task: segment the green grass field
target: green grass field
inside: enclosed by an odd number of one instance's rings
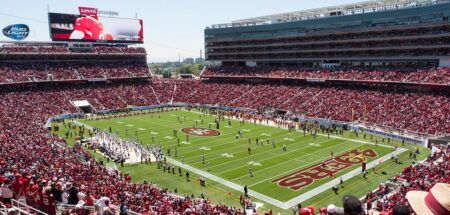
[[[302,132],[292,132],[271,126],[256,124],[248,122],[242,125],[238,121],[232,120],[230,127],[227,120],[220,122],[220,136],[197,136],[189,135],[189,143],[181,129],[194,127],[196,119],[198,128],[207,128],[214,122],[215,117],[209,115],[203,116],[197,112],[192,111],[172,109],[163,113],[98,120],[80,119],[80,123],[107,130],[111,128],[113,132],[117,132],[122,139],[137,138],[145,144],[153,144],[152,136],[155,144],[160,143],[164,148],[165,154],[167,149],[171,149],[171,158],[180,161],[183,155],[185,164],[210,173],[226,180],[243,186],[247,185],[249,189],[283,202],[292,199],[333,179],[329,177],[318,180],[298,190],[293,190],[279,185],[271,181],[301,169],[312,166],[330,158],[330,152],[337,156],[349,151],[372,149],[378,156],[367,158],[369,162],[393,151],[389,148],[351,141],[360,138],[350,137],[350,133],[345,133],[343,137],[347,139],[328,138],[324,136],[319,136],[315,139],[308,133],[305,137]],[[134,181],[141,181],[145,180],[158,183],[162,187],[166,187],[172,190],[176,188],[179,193],[199,195],[202,191],[216,203],[224,203],[237,206],[239,192],[216,182],[207,179],[207,187],[201,187],[194,181],[188,182],[182,177],[167,174],[156,168],[155,164],[148,165],[142,164],[128,164],[120,170],[129,171]],[[321,193],[301,204],[304,205],[312,204],[319,207],[332,203],[340,206],[340,198],[345,194],[352,194],[360,197],[407,166],[411,164],[412,160],[408,158],[407,152],[399,155],[400,165],[389,161],[382,162],[377,168],[377,173],[369,172],[368,179],[363,179],[360,174],[345,182],[345,186],[336,194],[330,190]],[[337,173],[336,177],[343,175],[354,169],[361,168],[361,164],[356,164]],[[264,202],[264,208],[272,208],[283,213],[288,212]],[[426,153],[421,153],[417,159],[422,159],[430,153],[424,149],[420,150]],[[239,128],[243,133],[243,138],[237,139],[236,135]],[[265,142],[261,145],[256,145],[255,138]],[[205,155],[208,165],[202,163],[202,155]],[[408,144],[404,148],[413,149],[417,147]],[[178,123],[178,117],[185,118],[184,122]],[[179,132],[176,138],[173,134],[174,129]],[[60,134],[64,134],[65,130],[61,125]],[[254,176],[250,178],[249,171],[250,167]],[[392,141],[390,145],[399,145],[400,143]],[[282,151],[282,145],[286,145],[287,151]],[[177,151],[177,157],[173,156],[175,147]],[[180,139],[181,144],[179,147],[176,139]],[[271,146],[274,138],[276,147]],[[211,129],[216,129],[215,124],[211,125]],[[251,154],[247,153],[250,146]],[[247,142],[251,138],[251,145]],[[103,158],[97,154],[98,159]],[[270,143],[265,143],[268,138]],[[200,120],[203,119],[203,125]]]

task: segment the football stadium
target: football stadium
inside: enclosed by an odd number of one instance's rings
[[[245,214],[354,215],[450,215],[450,0],[375,0],[266,15],[252,18],[246,17],[227,23],[210,23],[204,29],[203,48],[205,61],[198,75],[184,74],[161,76],[152,71],[144,44],[151,39],[144,34],[144,23],[152,21],[135,18],[118,17],[118,12],[101,10],[93,7],[79,7],[76,13],[48,10],[46,23],[50,37],[49,41],[27,40],[33,31],[25,24],[12,24],[3,26],[0,48],[0,214],[156,214],[241,215]]]

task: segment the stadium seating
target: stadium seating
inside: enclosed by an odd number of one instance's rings
[[[145,48],[139,47],[136,48],[132,47],[123,47],[105,46],[94,46],[93,48],[93,52],[98,53],[109,54],[114,53],[133,54],[133,53],[138,54],[145,54],[146,52]]]
[[[9,54],[63,54],[68,53],[66,54],[73,52],[69,48],[65,46],[53,45],[28,45],[30,44],[24,45],[17,44],[9,45],[10,44],[0,47],[0,53]],[[128,47],[106,46],[95,46],[90,49],[84,50],[84,52],[100,54],[146,54],[145,48],[141,47]]]
[[[112,62],[108,63],[96,62],[81,62],[51,63],[53,62],[43,63],[0,63],[0,84],[3,83],[31,82],[36,81],[52,81],[80,79],[103,78],[143,77],[150,77],[149,71],[147,65],[143,62]]]
[[[205,200],[187,197],[180,197],[169,194],[167,190],[158,188],[152,184],[133,184],[125,179],[125,175],[116,171],[111,173],[93,159],[91,155],[80,147],[68,148],[63,139],[56,137],[44,137],[45,131],[41,123],[49,116],[67,111],[76,112],[75,108],[66,101],[70,98],[81,98],[88,95],[94,97],[102,93],[103,88],[106,92],[109,87],[90,89],[72,89],[39,89],[27,91],[11,92],[0,92],[0,115],[2,121],[0,125],[1,132],[0,137],[0,164],[4,173],[9,172],[14,174],[3,174],[0,183],[8,183],[19,196],[27,196],[27,203],[50,214],[54,208],[48,207],[43,207],[44,203],[37,191],[43,191],[48,186],[53,187],[46,194],[53,193],[55,189],[69,189],[68,181],[72,183],[84,194],[90,193],[96,199],[106,195],[111,199],[112,203],[117,205],[121,202],[120,198],[126,199],[128,209],[137,212],[145,213],[150,211],[162,214],[187,211],[195,212],[206,211],[212,214],[219,211],[226,212],[230,209],[222,205],[212,205]],[[115,97],[127,99],[126,103],[141,100],[149,103],[153,102],[143,98],[129,97],[130,87],[135,91],[136,87],[115,86],[127,92]],[[116,101],[112,100],[109,104],[117,105]],[[131,96],[140,95],[136,90]],[[15,187],[16,183],[21,183],[22,187]],[[106,95],[102,99],[107,100]],[[131,195],[123,195],[127,192]],[[136,194],[139,189],[140,195]],[[63,95],[69,92],[72,94]]]
[[[424,69],[396,70],[359,70],[355,69],[343,70],[328,70],[324,69],[308,70],[301,69],[294,67],[256,67],[230,66],[217,66],[215,67],[207,67],[203,74],[203,77],[249,77],[272,78],[287,78],[310,79],[342,80],[365,81],[398,82],[426,83],[443,84],[450,84],[450,68]]]
[[[408,203],[405,197],[408,191],[414,191],[418,190],[423,191],[429,191],[434,184],[439,183],[445,183],[450,184],[450,148],[439,147],[439,151],[429,157],[425,162],[412,166],[406,168],[393,179],[391,181],[396,185],[394,190],[383,184],[374,192],[369,192],[366,196],[365,200],[369,209],[372,208],[381,211],[389,212],[398,203],[405,205],[409,204]]]
[[[355,109],[354,120],[364,121],[364,106],[366,106],[366,121],[381,126],[407,130],[420,133],[435,134],[450,133],[450,128],[446,122],[445,116],[449,116],[450,110],[448,106],[449,102],[448,96],[443,95],[421,94],[416,93],[383,91],[334,87],[302,86],[251,84],[208,83],[195,81],[183,81],[177,83],[177,92],[173,102],[183,102],[195,104],[217,104],[257,109],[259,107],[270,107],[290,110],[296,113],[304,113],[309,116],[342,121],[351,121],[351,108]],[[185,87],[180,83],[188,83]]]
[[[147,64],[143,61],[121,61],[106,58],[101,61],[87,61],[76,57],[74,61],[23,61],[19,63],[7,61],[0,63],[0,84],[10,84],[11,86],[0,89],[0,142],[0,164],[5,171],[1,174],[0,183],[9,183],[18,196],[25,196],[29,205],[50,213],[55,209],[43,202],[43,198],[50,193],[55,194],[57,189],[70,190],[70,183],[89,198],[108,197],[113,205],[126,204],[129,210],[144,214],[199,213],[214,214],[227,213],[242,214],[241,210],[223,205],[213,205],[208,200],[174,195],[152,183],[131,183],[129,177],[117,171],[108,171],[93,159],[91,155],[80,146],[68,147],[64,139],[49,135],[42,125],[50,117],[58,114],[82,112],[70,102],[87,99],[96,111],[159,104],[172,104],[179,103],[220,105],[258,109],[263,107],[283,109],[308,116],[348,122],[352,120],[351,109],[355,109],[354,120],[391,129],[396,129],[423,135],[442,135],[450,133],[450,125],[446,116],[450,115],[449,97],[444,93],[413,92],[404,90],[362,88],[357,86],[337,86],[272,82],[244,82],[240,80],[197,80],[155,79],[148,83],[145,78],[150,76]],[[317,79],[340,80],[409,82],[418,83],[449,84],[450,69],[398,70],[303,70],[293,67],[262,67],[254,68],[234,66],[208,67],[202,77],[244,77]],[[408,190],[417,189],[425,190],[438,182],[448,182],[448,178],[442,177],[435,180],[428,180],[439,175],[427,175],[427,186],[416,176],[417,182],[402,186],[387,197],[388,190],[381,186],[377,192],[368,194],[367,203],[378,210],[385,211],[392,209],[393,202],[405,202],[404,195]],[[0,49],[0,54],[70,54],[73,50],[60,46],[5,46]],[[94,46],[89,52],[101,55],[134,54],[145,54],[145,48]],[[113,83],[47,85],[15,86],[16,83],[37,83],[41,81],[65,81],[109,78]],[[428,171],[420,165],[406,169],[396,177],[397,181],[412,180],[411,172]],[[437,162],[428,173],[448,171],[449,167]],[[439,159],[449,160],[439,153]],[[132,81],[118,80],[133,78]],[[90,206],[90,201],[86,201],[86,206]]]
[[[296,86],[272,84],[221,83],[193,80],[156,80],[155,83],[120,83],[73,86],[74,85],[6,89],[0,90],[0,145],[0,164],[6,171],[13,174],[3,182],[22,183],[24,188],[15,188],[23,195],[27,194],[30,204],[45,211],[54,209],[42,206],[42,201],[32,199],[38,195],[34,190],[45,189],[46,185],[55,185],[46,192],[53,192],[60,182],[62,189],[69,182],[78,188],[79,192],[88,193],[97,199],[107,195],[115,205],[125,202],[130,210],[143,213],[151,211],[160,213],[206,211],[209,215],[221,212],[227,213],[236,209],[221,205],[213,205],[202,199],[175,196],[153,184],[134,184],[129,182],[124,174],[117,171],[108,171],[93,160],[90,154],[80,147],[68,148],[62,138],[45,136],[47,132],[42,125],[51,116],[66,112],[80,112],[77,108],[71,105],[72,100],[87,100],[98,110],[124,108],[130,105],[147,105],[170,102],[173,98],[174,103],[179,102],[209,104],[217,104],[255,108],[262,106],[281,107],[319,117],[348,121],[351,107],[361,107],[358,101],[367,103],[368,122],[431,133],[448,132],[450,128],[444,122],[449,114],[448,97],[438,95],[416,94],[401,92],[394,93],[390,92],[352,89],[343,89],[334,87]],[[412,189],[426,189],[438,181],[447,183],[449,178],[440,178],[436,180],[427,180],[427,187],[418,187],[423,182],[411,183],[404,191]],[[417,173],[425,171],[419,166],[405,169],[404,173],[399,175],[398,179],[411,180],[411,172]],[[379,210],[388,210],[391,202],[398,199],[388,199],[376,202]],[[443,169],[449,172],[449,165],[436,164],[436,171],[429,169],[430,174]],[[38,184],[44,180],[48,183],[41,188],[30,183]],[[367,199],[373,202],[381,197],[377,195]],[[430,176],[422,175],[428,178],[437,178],[439,175]],[[133,195],[139,189],[142,195]],[[126,191],[130,195],[121,195]],[[403,191],[397,195],[404,196]],[[357,117],[362,117],[360,112]],[[8,175],[3,174],[3,179]]]

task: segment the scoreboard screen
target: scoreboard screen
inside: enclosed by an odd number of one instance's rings
[[[53,41],[101,42],[110,43],[143,43],[143,23],[141,19],[128,19],[105,17],[82,15],[69,14],[53,13],[49,13],[50,34]]]

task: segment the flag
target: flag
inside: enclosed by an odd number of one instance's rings
[[[363,107],[363,111],[364,117],[363,115],[364,119],[364,124],[366,124],[366,104],[365,103]]]
[[[352,108],[351,121],[352,123],[354,120],[354,108]]]

